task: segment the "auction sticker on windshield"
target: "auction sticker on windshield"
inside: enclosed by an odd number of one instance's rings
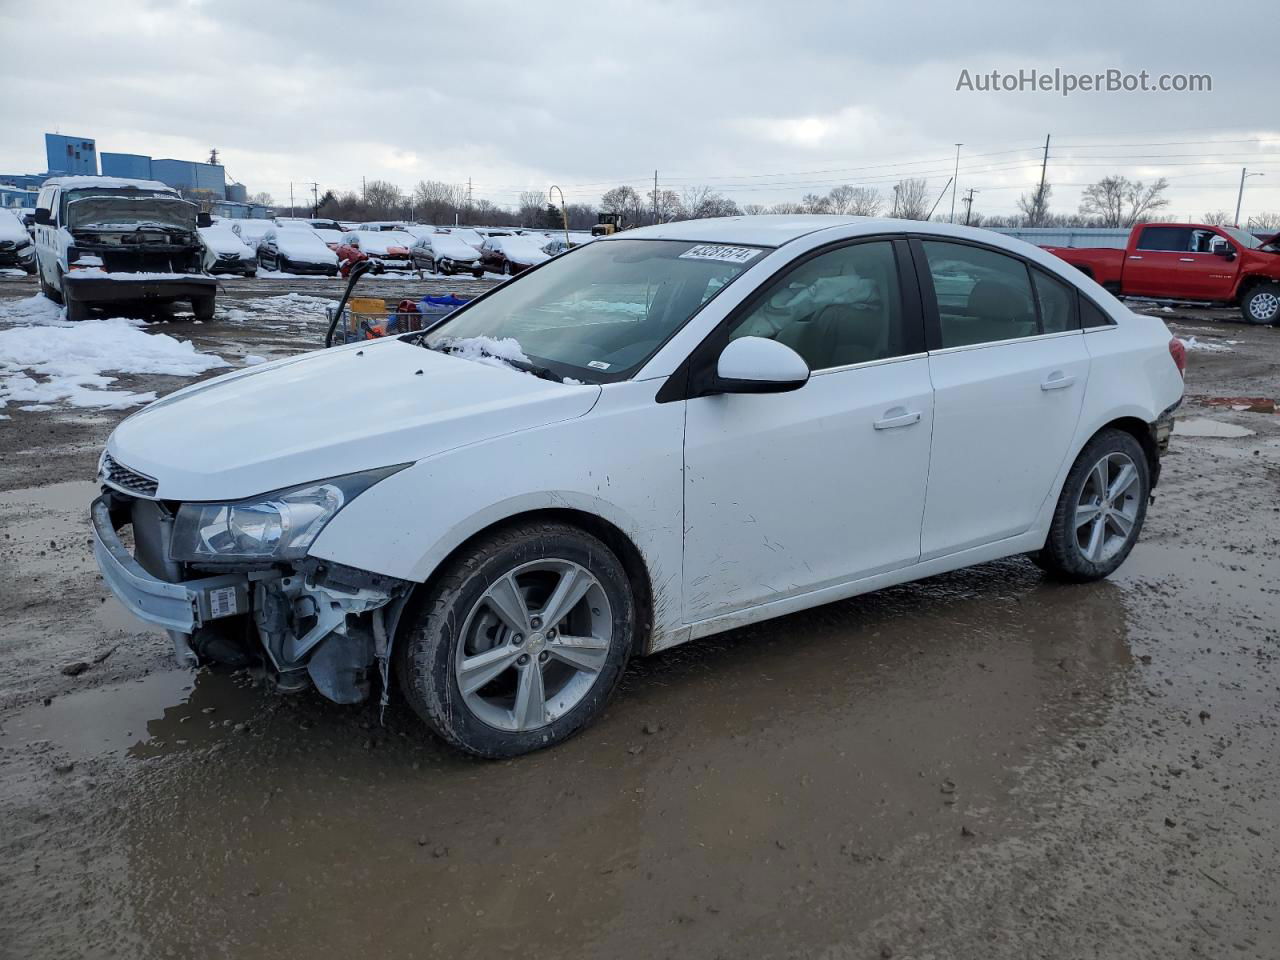
[[[680,255],[679,259],[690,259],[711,260],[744,264],[759,255],[762,251],[757,248],[714,244],[699,244]]]

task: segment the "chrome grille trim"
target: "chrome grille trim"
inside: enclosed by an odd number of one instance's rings
[[[119,463],[109,454],[104,454],[99,476],[107,483],[123,492],[146,498],[155,499],[158,488],[158,480],[133,470]]]

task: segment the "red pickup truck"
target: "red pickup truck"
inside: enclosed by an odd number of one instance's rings
[[[1157,298],[1225,303],[1239,306],[1246,321],[1256,324],[1280,323],[1280,248],[1275,237],[1264,243],[1240,228],[1197,224],[1152,223],[1133,226],[1126,249],[1044,247],[1115,294]]]

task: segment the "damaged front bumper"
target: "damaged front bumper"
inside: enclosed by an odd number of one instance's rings
[[[386,697],[390,631],[395,627],[387,613],[398,613],[412,586],[407,581],[316,561],[302,561],[292,569],[247,569],[172,581],[151,573],[126,547],[116,532],[134,519],[127,500],[109,492],[94,501],[91,508],[95,557],[107,586],[135,616],[168,631],[179,665],[190,667],[211,661],[242,665],[250,660],[261,662],[280,690],[293,691],[313,684],[324,696],[341,703],[356,703],[368,698],[374,665],[381,675],[384,702]],[[156,536],[134,530],[135,541]],[[167,552],[167,532],[159,538]]]

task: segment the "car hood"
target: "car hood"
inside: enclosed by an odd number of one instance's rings
[[[520,371],[442,354],[395,338],[310,353],[243,370],[188,387],[158,401],[118,425],[106,449],[119,464],[158,480],[158,498],[186,501],[239,499],[315,480],[427,458],[458,447],[585,415],[600,396],[599,386],[557,384]]]
[[[301,261],[325,264],[337,262],[333,251],[318,237],[291,237],[287,235],[277,235],[276,240],[277,250],[288,258]]]

